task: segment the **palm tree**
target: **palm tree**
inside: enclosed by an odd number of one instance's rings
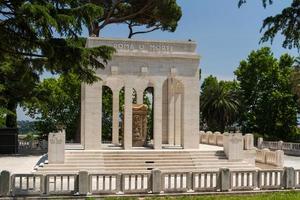
[[[201,114],[205,123],[211,131],[219,131],[224,132],[225,128],[231,125],[236,121],[239,111],[239,102],[235,90],[231,87],[228,86],[229,82],[220,81],[222,82],[215,81],[211,81],[208,85],[209,80],[202,89],[200,105]]]

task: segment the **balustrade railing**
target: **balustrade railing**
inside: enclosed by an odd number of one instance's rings
[[[121,175],[119,174],[90,174],[89,177],[90,183],[91,193],[96,194],[114,194],[118,192],[119,192],[118,185],[120,183]]]
[[[217,191],[219,186],[218,181],[219,183],[219,172],[196,172],[194,173],[193,174],[193,190],[196,191]]]
[[[282,189],[283,187],[283,180],[282,182],[283,176],[283,170],[264,170],[258,172],[259,176],[258,177],[258,187],[261,189]]]
[[[52,174],[54,175],[47,175],[46,178],[46,193],[49,194],[74,194],[76,190],[77,180],[77,175],[75,174],[61,174],[57,175]]]
[[[162,191],[167,192],[184,192],[188,191],[188,179],[189,173],[163,173],[162,176]]]
[[[231,173],[231,186],[232,190],[251,190],[256,188],[257,186],[257,172],[255,171],[237,171]]]
[[[150,173],[140,173],[136,174],[123,174],[122,176],[122,180],[123,192],[126,193],[146,193],[150,191],[151,190],[149,182],[150,180]]]
[[[236,170],[232,171],[222,168],[218,171],[179,172],[162,172],[157,169],[147,173],[88,174],[87,172],[79,172],[79,174],[51,174],[47,175],[23,174],[16,174],[10,175],[8,171],[3,171],[0,176],[0,196],[4,196],[51,195],[80,195],[95,194],[99,195],[120,194],[136,194],[186,192],[216,192],[220,191],[224,192],[229,191],[247,191],[259,189],[261,190],[282,189],[300,188],[300,170],[295,170],[292,168],[285,168],[282,170]],[[154,171],[159,171],[159,173],[154,173]]]
[[[13,196],[18,194],[19,195],[38,195],[43,193],[43,184],[44,184],[43,180],[44,180],[42,175],[24,174],[14,174],[13,176],[12,174],[11,180],[12,194]]]
[[[292,155],[300,156],[300,143],[292,143],[280,141],[263,141],[263,138],[259,138],[258,141],[258,145],[257,145],[259,149],[262,149],[267,148],[273,150],[283,150],[285,154]]]

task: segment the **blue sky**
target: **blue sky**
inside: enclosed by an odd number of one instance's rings
[[[147,34],[137,36],[134,38],[145,39],[156,39],[185,40],[191,39],[197,42],[198,46],[197,51],[201,56],[200,67],[202,70],[202,77],[204,78],[209,75],[217,76],[219,79],[230,80],[234,78],[233,72],[238,66],[240,61],[246,58],[252,50],[255,50],[263,46],[270,46],[276,57],[284,53],[288,53],[295,56],[299,55],[298,51],[285,49],[281,47],[282,41],[282,36],[276,38],[272,45],[270,43],[266,43],[259,45],[259,41],[261,36],[260,29],[264,18],[279,13],[282,9],[290,4],[292,0],[277,1],[272,5],[264,9],[261,4],[261,0],[249,0],[240,10],[237,6],[238,0],[220,0],[216,1],[208,0],[178,0],[178,3],[182,8],[183,15],[175,32],[173,33],[157,31]],[[128,33],[127,27],[122,25],[113,25],[104,29],[101,34],[102,37],[113,37],[122,38],[127,37]],[[24,114],[21,109],[18,109],[18,120],[28,119]]]

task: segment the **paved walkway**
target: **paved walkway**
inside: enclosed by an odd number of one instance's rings
[[[12,173],[30,173],[32,172],[34,167],[38,162],[42,156],[40,155],[22,155],[6,156],[0,155],[0,171],[5,170],[9,171]]]
[[[300,169],[300,157],[299,157],[284,155],[284,166],[287,167],[293,167],[295,169]]]

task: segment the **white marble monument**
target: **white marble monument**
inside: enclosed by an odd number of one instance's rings
[[[97,74],[102,80],[91,85],[87,84],[82,84],[81,109],[81,143],[86,150],[95,150],[102,149],[102,140],[101,136],[102,120],[102,87],[107,86],[112,90],[113,98],[113,114],[112,137],[112,143],[119,144],[119,92],[124,86],[125,90],[124,121],[124,140],[122,145],[124,149],[132,149],[133,132],[132,127],[132,96],[134,89],[137,95],[137,104],[143,104],[143,94],[146,88],[153,87],[154,91],[153,100],[154,98],[154,114],[153,149],[160,149],[164,146],[173,147],[181,147],[185,149],[199,149],[199,62],[200,58],[196,51],[196,43],[191,41],[156,41],[125,39],[88,38],[87,43],[87,47],[95,47],[103,45],[112,46],[117,50],[112,59],[104,69],[98,69]]]

